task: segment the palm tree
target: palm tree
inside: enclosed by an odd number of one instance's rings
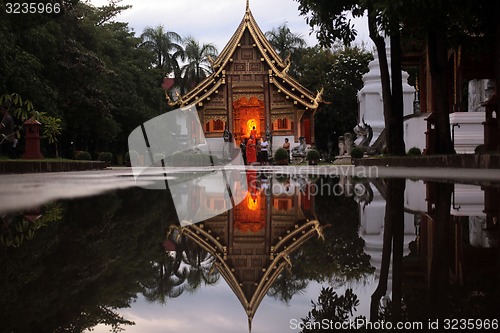
[[[154,28],[147,27],[141,35],[143,41],[142,45],[155,53],[156,57],[155,64],[157,68],[161,68],[167,74],[175,71],[179,66],[177,62],[177,58],[183,60],[183,56],[184,52],[182,46],[179,44],[182,40],[181,36],[172,31],[165,31],[163,25],[160,25]]]
[[[181,268],[182,256],[183,250],[178,248],[174,257],[163,251],[157,259],[152,262],[153,270],[156,271],[156,276],[150,281],[143,281],[143,288],[144,286],[143,294],[148,302],[155,303],[165,304],[168,299],[178,297],[183,293],[185,289],[184,285],[187,277],[187,268]]]
[[[293,33],[291,31],[288,27],[286,21],[282,25],[267,32],[265,34],[270,43],[281,57],[284,58],[298,49],[306,46],[306,43],[301,34]]]
[[[266,32],[265,35],[268,40],[273,47],[283,60],[289,56],[291,61],[290,72],[291,74],[296,76],[297,72],[295,67],[299,60],[300,56],[297,51],[302,48],[306,47],[306,42],[303,38],[301,34],[293,33],[291,31],[288,27],[286,22],[278,27]]]
[[[211,43],[201,45],[197,40],[190,36],[184,40],[185,49],[184,56],[187,60],[187,63],[181,69],[181,74],[183,75],[184,87],[182,88],[190,89],[199,83],[212,72],[211,62],[217,57],[218,51],[215,45]]]
[[[187,285],[185,286],[185,290],[192,293],[196,291],[202,285],[213,285],[217,283],[220,276],[218,272],[214,269],[214,265],[216,258],[204,250],[197,244],[189,239],[186,243],[183,255],[183,262],[188,265],[187,269],[186,278]]]

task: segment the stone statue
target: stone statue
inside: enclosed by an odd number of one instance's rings
[[[345,153],[345,149],[344,138],[343,136],[339,136],[338,139],[339,157],[343,156]]]
[[[368,148],[370,144],[373,137],[373,131],[370,125],[366,123],[363,118],[361,123],[355,126],[354,131],[357,137],[356,141],[356,146],[367,148]]]
[[[357,137],[354,143],[353,147],[358,147],[362,149],[366,155],[371,155],[380,154],[382,150],[385,145],[385,128],[379,136],[376,141],[372,144],[371,143],[373,136],[373,132],[372,127],[368,124],[362,118],[362,122],[355,126],[354,131]]]
[[[345,154],[350,156],[351,152],[352,149],[354,144],[352,138],[352,134],[350,133],[345,133],[344,136]]]

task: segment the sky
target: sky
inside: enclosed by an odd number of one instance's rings
[[[216,286],[202,286],[199,290],[192,294],[186,292],[177,298],[167,300],[166,304],[149,303],[141,295],[128,309],[117,309],[116,311],[126,319],[135,322],[134,326],[123,326],[125,333],[154,333],[177,332],[193,333],[197,332],[210,333],[225,333],[248,332],[247,316],[242,305],[221,276]],[[311,301],[317,301],[322,286],[328,286],[311,281],[304,291],[293,296],[288,305],[269,296],[265,296],[257,310],[252,323],[252,332],[265,333],[299,333],[296,323],[300,322],[312,308]],[[355,283],[335,289],[339,295],[343,295],[346,288],[352,288],[354,292],[359,298],[361,302],[353,316],[363,315],[369,317],[369,312],[371,295],[376,287],[375,279],[369,277],[365,283]],[[111,327],[101,324],[94,328],[93,333],[105,333],[110,331]]]
[[[121,5],[131,5],[133,7],[121,13],[115,20],[129,23],[129,27],[139,36],[146,27],[154,27],[161,24],[169,31],[174,31],[184,37],[193,36],[202,43],[214,43],[220,52],[233,34],[244,16],[246,0],[122,0]],[[314,34],[310,34],[311,28],[306,24],[305,17],[299,15],[298,7],[299,3],[294,0],[250,0],[250,8],[262,31],[266,32],[286,22],[293,33],[300,33],[310,47],[318,44]],[[366,19],[362,18],[353,21],[358,34],[357,43],[365,42],[370,44]],[[98,6],[106,4],[108,0],[90,0],[91,4]]]

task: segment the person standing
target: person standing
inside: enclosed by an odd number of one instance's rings
[[[290,146],[289,139],[287,138],[285,138],[285,141],[282,147],[287,151],[289,159],[289,163],[290,161]]]
[[[267,165],[268,163],[268,158],[269,150],[268,152],[269,147],[269,143],[268,143],[266,138],[264,136],[260,145],[261,149],[261,163]]]
[[[14,121],[7,108],[3,106],[0,106],[0,115],[1,119],[0,126],[0,131],[1,135],[0,142],[0,153],[5,154],[11,159],[17,158],[17,155],[15,149],[17,141],[14,129]]]
[[[246,149],[247,139],[245,138],[244,137],[241,141],[240,146],[241,154],[242,152],[243,161],[245,165],[247,164],[246,153]]]
[[[252,134],[246,144],[246,162],[249,166],[250,165],[255,162],[256,162],[257,158],[256,157],[256,147],[255,138]]]
[[[231,158],[232,154],[232,150],[233,146],[232,143],[233,141],[232,134],[228,129],[226,125],[223,135],[224,142],[222,156],[224,158]]]

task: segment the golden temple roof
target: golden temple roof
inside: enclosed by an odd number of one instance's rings
[[[194,224],[180,229],[182,234],[188,237],[194,241],[204,250],[211,254],[216,260],[214,265],[237,297],[245,310],[248,318],[249,331],[251,331],[251,324],[258,307],[270,288],[286,267],[291,268],[290,254],[296,250],[310,238],[315,235],[322,238],[322,232],[323,228],[317,220],[312,220],[300,225],[296,225],[294,229],[289,231],[275,244],[271,248],[270,258],[269,263],[262,267],[262,274],[256,282],[251,295],[246,295],[242,288],[242,283],[235,274],[235,271],[228,261],[227,244],[223,245],[219,240],[204,224]]]
[[[248,31],[253,40],[253,46],[257,48],[261,56],[261,61],[265,62],[269,68],[268,72],[270,84],[273,84],[283,93],[294,101],[294,104],[299,104],[303,106],[307,109],[316,110],[321,100],[321,91],[315,95],[301,85],[287,73],[290,66],[290,62],[289,58],[284,61],[277,53],[267,39],[259,27],[250,9],[249,1],[247,1],[245,13],[242,20],[231,38],[215,61],[211,61],[213,72],[188,93],[178,99],[176,103],[182,106],[201,103],[213,94],[217,92],[220,86],[226,84],[226,71],[238,47],[242,46],[242,41],[245,31]]]

